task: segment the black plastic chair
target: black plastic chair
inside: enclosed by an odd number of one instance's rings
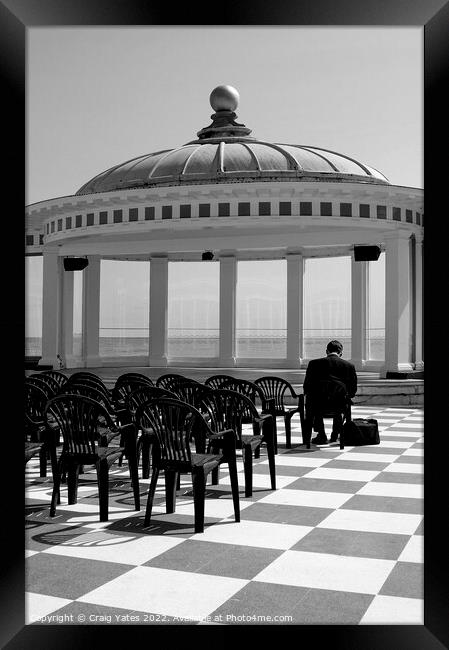
[[[203,384],[215,390],[221,388],[226,381],[230,380],[234,380],[234,376],[226,375],[220,374],[222,375],[215,375],[208,377]]]
[[[257,402],[260,401],[262,413],[270,413],[273,418],[273,422],[274,444],[275,454],[277,454],[277,433],[275,407],[274,398],[266,398],[261,388],[253,382],[248,380],[234,378],[230,378],[223,382],[221,388],[235,391],[240,393],[249,398],[255,407],[257,406]],[[248,407],[243,416],[243,423],[252,423],[253,419],[253,412]],[[259,450],[258,449],[256,457],[258,457]]]
[[[117,406],[123,406],[126,402],[128,395],[141,386],[155,386],[151,379],[138,373],[126,373],[120,376],[119,376],[111,392],[112,399]]]
[[[303,443],[310,449],[313,425],[315,417],[328,418],[338,415],[342,415],[342,422],[351,420],[351,401],[347,392],[346,388],[342,382],[329,380],[322,380],[317,382],[312,392],[306,394],[305,398],[300,407],[303,411],[302,418],[304,423],[303,430]],[[344,442],[343,425],[340,434],[340,449],[344,449]]]
[[[25,464],[35,455],[39,452],[40,458],[40,477],[47,477],[47,462],[48,457],[52,463],[53,470],[54,458],[52,457],[53,449],[59,442],[59,430],[56,424],[52,422],[52,434],[50,437],[46,430],[44,415],[45,408],[48,401],[53,396],[50,388],[45,384],[41,384],[25,381],[25,388],[24,412],[25,424]]]
[[[41,387],[51,396],[55,395],[60,391],[60,387],[57,381],[51,377],[40,374],[33,374],[26,377],[26,383],[32,383]]]
[[[195,518],[194,525],[196,534],[204,531],[205,486],[208,474],[224,462],[228,463],[233,497],[235,521],[240,522],[239,493],[235,449],[236,439],[234,431],[226,430],[214,433],[209,428],[201,413],[192,406],[178,400],[163,397],[151,401],[139,407],[136,417],[138,427],[143,430],[150,429],[155,433],[158,443],[155,450],[153,469],[145,515],[144,526],[149,526],[153,503],[159,472],[163,469],[165,477],[166,513],[175,513],[177,476],[181,474],[192,474]],[[195,442],[195,452],[190,448],[193,441]],[[205,453],[207,443],[209,447],[209,453]]]
[[[259,451],[262,444],[266,444],[272,490],[276,490],[274,431],[272,414],[260,414],[250,399],[246,396],[238,392],[226,389],[218,389],[208,393],[203,399],[203,408],[208,412],[210,419],[210,426],[212,430],[217,431],[224,429],[233,429],[236,434],[236,448],[241,449],[244,466],[245,482],[245,497],[252,497],[253,485],[253,456]],[[250,417],[253,430],[252,434],[244,434],[242,430],[243,421]],[[213,484],[218,484],[219,476],[217,467],[212,476]]]
[[[48,427],[53,421],[57,423],[62,434],[63,446],[54,477],[54,483],[49,516],[54,517],[56,513],[56,505],[60,498],[61,473],[67,471],[68,503],[73,504],[77,502],[78,477],[80,467],[86,465],[96,465],[100,506],[100,521],[108,521],[109,467],[124,454],[126,448],[130,451],[135,445],[135,431],[132,423],[118,427],[104,407],[99,402],[81,395],[64,394],[53,397],[47,404],[44,413],[44,419]],[[109,448],[98,444],[101,437],[99,430],[100,423],[106,423],[112,432],[122,433],[125,440],[125,446]],[[129,467],[136,511],[140,509],[139,487],[136,463],[129,462]],[[129,458],[134,456],[130,453]]]
[[[189,379],[183,375],[172,373],[168,373],[160,376],[156,381],[156,386],[170,390],[172,390],[172,386],[177,385],[180,381],[183,382]]]
[[[60,388],[67,382],[68,378],[68,376],[61,372],[54,370],[48,370],[40,372],[40,375],[44,375],[49,376],[56,381],[60,387]]]
[[[130,420],[134,423],[138,435],[137,442],[137,465],[139,465],[140,457],[142,457],[142,479],[148,479],[150,474],[150,460],[152,453],[153,445],[156,440],[155,434],[149,429],[142,431],[138,429],[136,418],[136,414],[139,407],[155,398],[164,397],[168,397],[174,399],[178,399],[174,393],[160,387],[146,385],[146,386],[141,385],[126,397],[125,407],[129,415]]]
[[[284,420],[286,440],[286,448],[291,449],[291,419],[295,413],[299,413],[300,405],[299,400],[300,395],[296,393],[292,385],[283,378],[275,376],[264,376],[253,381],[263,392],[265,399],[274,399],[274,412],[275,416],[282,416]],[[298,402],[295,406],[291,407],[285,404],[285,398],[288,391],[291,397],[298,400]]]

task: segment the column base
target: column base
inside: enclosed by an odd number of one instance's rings
[[[424,361],[416,361],[414,365],[416,371],[424,371]]]
[[[167,367],[168,365],[167,357],[165,356],[156,357],[150,356],[149,359],[149,363],[150,367]]]
[[[40,370],[49,369],[59,370],[60,364],[59,360],[55,357],[56,358],[46,357],[41,357],[41,359],[39,360],[37,365]]]
[[[424,371],[419,371],[414,370],[410,371],[396,372],[387,371],[385,377],[387,379],[424,379]]]
[[[95,355],[96,356],[88,356],[85,360],[85,367],[87,368],[100,367],[102,366],[101,358],[99,356]]]
[[[219,360],[220,367],[235,367],[236,365],[236,358],[234,357],[220,357]]]

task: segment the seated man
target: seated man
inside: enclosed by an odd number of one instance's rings
[[[333,414],[333,428],[330,441],[335,443],[342,430],[342,414],[345,409],[345,393],[349,399],[357,393],[357,377],[354,365],[342,358],[343,345],[338,340],[333,340],[328,343],[326,350],[326,357],[315,359],[310,361],[307,368],[303,386],[303,390],[307,404],[319,407],[325,397],[320,392],[321,387],[327,385],[319,383],[324,381],[331,382],[336,389],[332,411],[341,407],[341,411]],[[314,430],[319,433],[311,442],[315,444],[327,444],[328,440],[326,435],[322,416],[317,414],[314,418]]]

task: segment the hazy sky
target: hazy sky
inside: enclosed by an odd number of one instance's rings
[[[273,142],[312,145],[343,153],[382,171],[393,184],[423,188],[423,29],[387,27],[144,27],[130,28],[31,28],[27,30],[27,161],[26,200],[28,204],[59,196],[74,194],[87,180],[116,164],[150,152],[174,148],[196,138],[196,132],[210,123],[209,94],[219,84],[235,85],[241,95],[237,121],[252,129],[252,136]],[[337,288],[329,287],[325,274],[314,273],[315,295],[332,294],[346,300],[348,289],[343,279]],[[102,326],[115,325],[116,310],[103,308]],[[39,329],[40,317],[34,308],[28,312],[29,330]],[[118,286],[116,277],[110,276],[101,280],[112,297]],[[131,267],[123,272],[129,287],[135,277]],[[29,280],[29,292],[40,294],[40,289]],[[128,325],[133,310],[128,308]],[[134,309],[142,307],[138,299]]]
[[[115,164],[157,150],[176,147],[196,138],[196,132],[210,123],[209,94],[217,84],[235,85],[240,94],[238,121],[253,129],[253,136],[275,142],[313,145],[344,153],[382,171],[394,184],[423,187],[423,28],[380,27],[290,27],[241,27],[31,28],[27,30],[27,204],[76,192],[88,179]]]

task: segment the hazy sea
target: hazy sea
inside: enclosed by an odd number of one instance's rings
[[[244,358],[286,358],[286,336],[270,337],[245,336],[237,338],[237,356]],[[209,358],[217,357],[219,344],[218,337],[168,337],[168,356],[172,358],[190,357]],[[127,357],[148,355],[149,345],[149,339],[142,337],[100,337],[99,344],[100,356],[120,356]],[[309,337],[304,339],[304,352],[306,358],[314,358],[324,356],[326,345],[329,340],[328,337]],[[383,360],[385,353],[385,338],[370,339],[370,358],[376,360]],[[28,337],[25,341],[25,357],[41,356],[41,339],[36,337]],[[348,337],[338,336],[344,347],[343,357],[347,359],[351,358],[351,341]],[[81,337],[74,338],[74,356],[81,356]]]

